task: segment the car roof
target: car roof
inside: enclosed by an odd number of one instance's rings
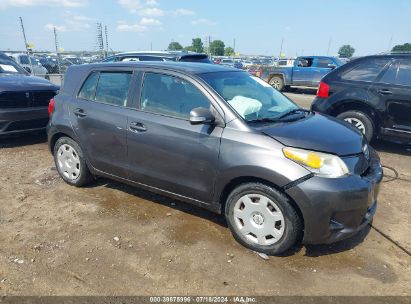
[[[76,68],[82,67],[85,69],[99,69],[107,67],[131,67],[150,68],[163,69],[175,71],[194,75],[207,73],[222,72],[243,72],[237,69],[219,65],[214,64],[210,64],[191,62],[158,62],[154,61],[150,62],[148,61],[146,62],[127,62],[105,63],[96,63],[85,65],[77,66]]]
[[[150,56],[167,57],[171,57],[180,58],[188,56],[191,57],[199,56],[202,57],[206,56],[208,57],[206,54],[202,53],[191,52],[183,51],[135,51],[131,52],[126,52],[118,53],[110,57],[123,56],[134,56],[132,55],[141,56]]]
[[[371,55],[357,58],[355,59],[368,58],[402,58],[411,58],[411,54],[410,53],[406,54],[402,53],[393,53],[389,54],[385,54]]]

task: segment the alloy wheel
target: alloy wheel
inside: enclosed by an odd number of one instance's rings
[[[366,129],[364,123],[360,120],[356,118],[350,117],[348,117],[343,120],[351,124],[357,128],[359,130],[365,135],[366,131]]]
[[[275,89],[280,90],[281,86],[281,81],[279,79],[275,78],[271,80],[270,80],[269,84],[275,88]]]

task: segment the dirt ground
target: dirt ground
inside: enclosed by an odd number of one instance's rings
[[[372,227],[353,238],[333,245],[302,247],[288,256],[264,259],[234,241],[222,217],[189,205],[101,178],[86,188],[79,189],[68,186],[58,177],[44,136],[29,136],[0,140],[0,295],[260,295],[410,295],[411,277],[410,265],[411,233],[411,147],[385,142],[375,143],[386,169],[381,191],[378,210]],[[289,95],[305,105],[311,96]]]

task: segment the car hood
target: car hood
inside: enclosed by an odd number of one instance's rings
[[[0,74],[0,92],[3,91],[39,91],[52,90],[54,91],[59,90],[59,86],[55,85],[49,81],[43,78],[32,76],[18,75],[4,74]]]
[[[323,152],[335,154],[342,156],[361,153],[363,146],[363,138],[360,132],[340,121],[334,118],[322,115],[317,113],[313,113],[306,118],[290,122],[286,122],[259,128],[260,131],[282,143],[287,146]]]

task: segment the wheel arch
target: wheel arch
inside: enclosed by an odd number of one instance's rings
[[[78,143],[74,136],[71,135],[64,132],[56,132],[50,137],[49,142],[49,148],[51,153],[53,154],[55,145],[58,140],[63,137],[67,137],[77,142],[78,145]]]
[[[70,132],[62,132],[61,131],[54,133],[49,139],[49,147],[51,154],[54,154],[54,148],[56,143],[60,138],[65,137],[66,137],[76,142],[77,145],[82,149],[84,158],[88,168],[92,174],[96,175],[96,171],[90,161],[84,150],[84,149],[74,135],[70,134]]]
[[[330,114],[335,117],[340,114],[347,111],[360,111],[369,116],[373,123],[376,131],[379,133],[378,131],[379,129],[382,125],[382,120],[377,111],[372,108],[374,107],[372,107],[363,101],[357,100],[346,100],[341,102],[337,105],[331,110]]]
[[[268,82],[267,80],[268,84],[270,82],[272,78],[276,77],[280,77],[283,81],[284,82],[284,86],[286,86],[287,85],[286,80],[286,78],[283,73],[270,73],[268,78]]]
[[[278,191],[285,196],[286,196],[293,207],[296,211],[300,218],[304,228],[304,216],[302,211],[299,205],[280,187],[272,182],[265,179],[252,176],[241,176],[231,179],[225,186],[220,194],[219,202],[221,207],[221,213],[225,214],[226,201],[231,192],[237,187],[243,184],[250,183],[260,183],[268,186],[273,188]]]

